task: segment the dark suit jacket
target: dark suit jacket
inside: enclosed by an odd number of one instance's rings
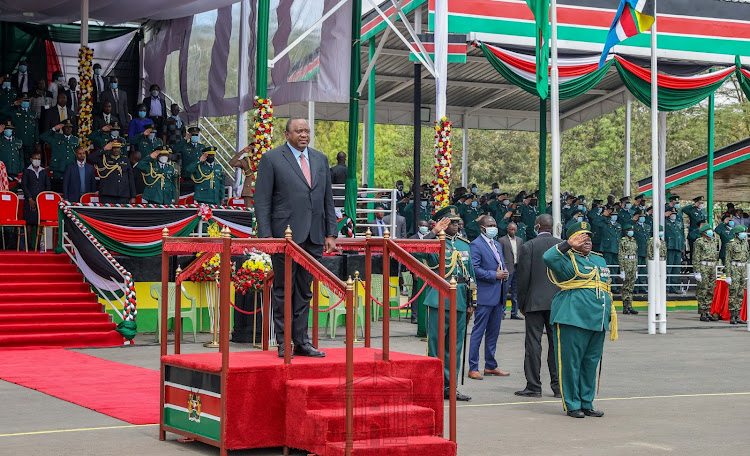
[[[124,91],[118,88],[118,94],[119,102],[116,102],[113,93],[112,89],[105,90],[102,94],[101,104],[108,100],[112,106],[112,113],[118,116],[121,123],[121,131],[127,131],[129,122],[128,113],[128,106],[127,93]]]
[[[38,176],[32,169],[26,168],[22,176],[21,185],[24,196],[24,218],[28,225],[37,225],[38,221],[38,212],[31,209],[30,201],[35,200],[38,194],[43,191],[51,191],[51,182],[49,177],[48,170],[43,168],[40,172]]]
[[[80,202],[81,195],[85,193],[96,192],[97,190],[94,169],[92,165],[87,163],[84,165],[86,189],[81,189],[81,185],[78,167],[78,161],[68,164],[65,170],[63,180],[63,195],[66,200],[73,202]]]
[[[257,223],[258,238],[266,237],[283,238],[288,225],[291,226],[293,240],[297,243],[302,243],[309,238],[312,243],[323,245],[327,236],[337,236],[337,220],[335,215],[328,159],[323,153],[308,147],[308,154],[312,186],[308,185],[297,160],[288,145],[284,144],[264,154],[259,163],[255,197],[255,212]]]
[[[391,234],[391,238],[400,239],[408,239],[408,234],[406,224],[406,220],[403,216],[396,214],[396,228],[395,233]],[[391,214],[384,216],[383,220],[387,225],[391,225]]]
[[[55,126],[61,123],[60,116],[57,106],[57,103],[55,105],[44,111],[42,116],[43,120],[43,127],[42,131],[50,130]],[[68,119],[72,121],[73,129],[72,135],[77,136],[77,118],[75,113],[71,109],[66,106],[67,116]]]
[[[543,254],[550,248],[558,244],[562,240],[549,234],[542,234],[522,245],[523,252],[519,257],[519,262],[517,266],[518,300],[518,307],[522,312],[550,311],[553,297],[559,291],[558,287],[550,282],[547,275],[547,268],[543,260]]]
[[[495,306],[504,304],[507,291],[507,280],[501,280],[497,279],[496,273],[498,266],[502,266],[507,269],[501,246],[498,241],[494,240],[493,241],[500,257],[501,263],[498,263],[493,251],[484,237],[480,235],[470,245],[471,259],[476,278],[477,292],[477,305]]]
[[[98,89],[97,82],[97,76],[94,75],[92,78],[92,90],[93,88],[92,97],[92,101],[94,105],[94,112],[97,113],[101,112],[101,108],[100,103],[101,96]],[[108,89],[109,85],[107,78],[101,75],[102,81],[102,93]]]
[[[66,106],[75,112],[77,112],[77,109],[73,109],[73,101],[72,97],[76,96],[77,98],[77,90],[72,90],[68,89],[63,92],[66,94],[67,100]],[[79,101],[76,106],[80,105]]]
[[[101,130],[101,128],[108,124],[104,120],[103,113],[98,113],[93,118],[93,123],[92,132],[95,132]],[[118,116],[113,112],[110,115],[110,123],[118,122],[122,129],[122,124]]]
[[[31,73],[27,71],[26,75],[28,79],[27,88],[27,93],[30,95],[35,91],[36,87],[36,79]],[[20,74],[19,72],[15,72],[11,77],[11,86],[16,89],[19,94],[22,92],[19,86],[20,80],[19,76]]]
[[[498,242],[502,245],[503,253],[504,258],[507,259],[508,264],[507,267],[508,272],[511,274],[515,272],[516,268],[510,242],[511,242],[510,238],[506,235],[498,239]],[[514,240],[516,242],[518,259],[516,259],[516,262],[520,261],[520,258],[522,254],[521,248],[523,241],[520,237],[516,236]]]

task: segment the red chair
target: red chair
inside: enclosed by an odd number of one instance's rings
[[[98,192],[90,192],[82,195],[80,199],[80,202],[84,204],[89,203],[100,203],[99,199]]]
[[[245,207],[245,202],[244,198],[240,197],[241,198],[230,198],[228,202],[229,207],[230,206],[239,207]]]
[[[57,193],[49,191],[39,192],[36,199],[38,215],[38,225],[35,245],[35,249],[37,249],[39,242],[39,237],[42,230],[46,240],[47,227],[49,227],[53,230],[59,227],[58,210],[59,204],[62,199],[61,195]]]
[[[133,204],[143,204],[142,195],[143,194],[137,194],[135,198],[135,203]]]
[[[3,249],[5,249],[5,239],[1,229],[4,227],[13,227],[17,228],[18,234],[17,247],[17,251],[20,251],[20,239],[21,229],[23,228],[26,250],[28,253],[28,236],[26,226],[26,222],[18,217],[18,212],[19,200],[17,194],[7,191],[2,191],[0,194],[0,235],[3,239],[2,241]]]

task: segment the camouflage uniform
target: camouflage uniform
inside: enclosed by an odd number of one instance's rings
[[[700,236],[694,243],[694,251],[692,257],[692,261],[695,273],[700,274],[701,280],[697,282],[696,292],[696,296],[699,312],[704,315],[709,313],[713,297],[715,285],[715,269],[718,259],[718,250],[716,241],[712,238],[708,238],[704,236]]]
[[[654,239],[653,237],[647,241],[647,260],[654,260]],[[666,246],[664,242],[660,240],[659,243],[659,248],[660,260],[666,260],[667,255],[667,251]]]
[[[729,287],[729,309],[733,317],[741,311],[746,278],[746,264],[748,260],[748,248],[747,243],[740,239],[734,238],[726,245],[725,258],[725,270],[726,276],[731,278],[731,283]]]
[[[623,313],[627,314],[631,313],[634,287],[638,268],[638,259],[637,252],[638,248],[636,240],[633,237],[623,236],[619,243],[619,265],[622,271],[625,275],[621,290],[621,294],[623,305]]]

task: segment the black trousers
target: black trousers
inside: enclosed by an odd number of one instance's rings
[[[311,342],[308,333],[308,324],[310,305],[312,294],[311,286],[313,278],[312,274],[293,261],[292,266],[292,295],[291,299],[292,309],[292,329],[291,340],[296,345],[303,345]],[[272,255],[272,263],[274,272],[273,289],[273,316],[276,339],[279,345],[284,344],[284,335],[285,263],[286,259],[283,253]],[[316,260],[320,261],[322,257],[324,246],[311,242],[309,238],[299,246],[313,256]],[[317,318],[317,314],[312,317]]]
[[[542,334],[546,330],[548,345],[547,363],[551,379],[550,387],[556,393],[560,391],[559,386],[559,382],[555,359],[555,352],[553,344],[554,336],[553,328],[550,322],[550,311],[525,312],[525,349],[524,370],[527,383],[526,389],[538,392],[542,391],[540,374],[541,376]]]

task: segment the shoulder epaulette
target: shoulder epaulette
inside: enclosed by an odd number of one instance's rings
[[[470,244],[471,242],[467,239],[460,236],[457,236],[457,239],[459,239],[465,242]]]
[[[597,252],[592,251],[589,253],[602,257],[604,256],[602,254]]]

